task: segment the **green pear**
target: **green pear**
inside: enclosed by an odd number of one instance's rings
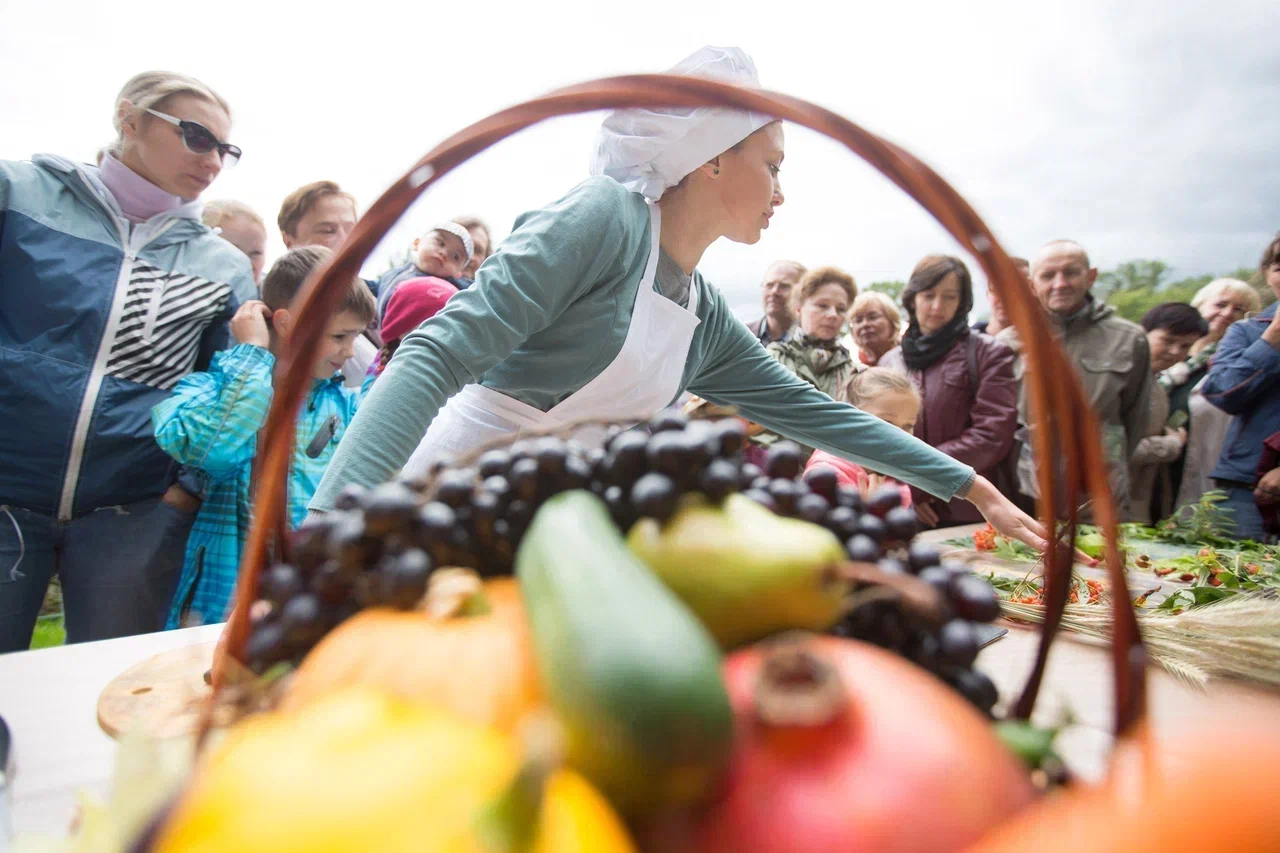
[[[732,648],[787,629],[825,630],[837,621],[851,585],[826,568],[845,559],[845,551],[833,533],[808,522],[780,517],[742,495],[732,495],[719,507],[701,501],[686,503],[665,525],[646,518],[633,525],[628,537],[629,548],[697,615],[724,649]]]

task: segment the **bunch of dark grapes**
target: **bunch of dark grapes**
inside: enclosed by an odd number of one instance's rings
[[[881,571],[890,574],[911,574],[933,586],[940,596],[941,614],[920,614],[893,597],[871,600],[852,609],[831,632],[880,646],[898,653],[934,674],[956,689],[984,713],[990,714],[999,696],[996,687],[986,675],[972,667],[980,649],[979,625],[993,622],[999,615],[998,599],[989,582],[971,573],[964,562],[942,559],[937,548],[923,542],[910,543],[906,548],[886,552],[881,543],[864,533],[856,533],[847,540],[846,549],[852,561],[875,562]],[[872,513],[883,512],[885,520],[893,516],[906,520],[897,496],[886,489],[875,492],[868,506]]]
[[[973,621],[991,621],[995,600],[987,583],[973,576],[962,584],[956,567],[939,566],[935,551],[910,543],[918,530],[914,511],[902,505],[897,486],[877,490],[865,502],[857,489],[840,486],[832,469],[815,469],[802,477],[803,457],[799,447],[785,440],[771,446],[761,467],[744,460],[747,432],[739,420],[691,421],[679,412],[663,411],[643,427],[611,430],[602,448],[589,450],[576,441],[551,436],[517,441],[507,447],[487,451],[464,466],[437,466],[427,483],[392,482],[368,491],[352,487],[341,496],[335,511],[302,527],[295,536],[291,563],[274,565],[263,574],[247,651],[250,667],[259,673],[278,662],[299,660],[332,628],[362,608],[377,606],[410,609],[419,603],[435,566],[469,567],[485,577],[510,575],[521,539],[539,506],[552,496],[572,489],[588,489],[599,496],[624,534],[640,518],[670,519],[684,495],[697,492],[718,503],[737,491],[778,514],[806,520],[830,529],[846,545],[851,560],[878,563],[883,571],[918,572],[923,580],[943,571],[968,604],[951,597],[957,616],[933,632],[890,600],[853,611],[834,631],[897,650],[949,681],[987,711],[991,683],[970,668],[973,657],[964,645]]]
[[[410,609],[423,598],[432,569],[440,565],[467,565],[469,543],[461,539],[456,517],[439,503],[423,504],[418,494],[401,483],[389,483],[368,491],[352,488],[343,494],[335,511],[302,526],[294,536],[291,563],[276,563],[261,573],[246,651],[247,664],[259,674],[278,662],[297,662],[332,628],[361,609],[377,606]]]
[[[916,613],[900,601],[890,597],[867,602],[853,609],[831,632],[880,646],[906,657],[946,681],[985,713],[990,713],[997,700],[997,690],[989,678],[972,667],[980,647],[977,625],[994,621],[1000,614],[996,594],[987,581],[971,573],[964,563],[942,560],[939,551],[927,543],[912,542],[919,528],[914,510],[903,505],[901,487],[889,484],[876,489],[864,500],[858,490],[838,485],[835,471],[829,468],[815,468],[795,484],[796,492],[772,480],[755,482],[746,493],[767,506],[823,525],[845,543],[846,553],[851,561],[876,564],[880,571],[889,575],[912,574],[936,587],[942,600],[942,620]],[[793,447],[784,442],[774,447],[767,459],[787,471],[799,463]]]

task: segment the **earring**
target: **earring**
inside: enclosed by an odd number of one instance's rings
[[[713,171],[713,175],[719,175],[720,173],[720,169],[718,168],[714,168]]]

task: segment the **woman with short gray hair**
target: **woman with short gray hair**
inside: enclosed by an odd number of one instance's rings
[[[1261,305],[1258,293],[1246,282],[1232,278],[1219,278],[1202,287],[1191,300],[1191,306],[1197,309],[1208,324],[1208,332],[1193,345],[1187,358],[1164,371],[1156,380],[1169,396],[1169,425],[1187,428],[1187,442],[1183,455],[1169,466],[1170,488],[1175,509],[1198,501],[1203,493],[1213,488],[1210,472],[1218,460],[1232,416],[1205,400],[1198,389],[1208,372],[1210,363],[1219,343],[1232,324],[1259,310]]]

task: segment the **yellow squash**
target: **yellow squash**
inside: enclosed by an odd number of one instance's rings
[[[159,836],[156,853],[204,853],[232,850],[242,853],[464,853],[516,853],[520,850],[633,853],[633,847],[612,808],[581,778],[561,770],[551,775],[542,794],[540,811],[504,813],[504,819],[532,823],[497,834],[478,831],[483,816],[492,823],[493,804],[507,795],[521,768],[521,753],[512,739],[491,729],[464,722],[451,714],[364,687],[342,689],[295,712],[277,712],[250,718],[235,729],[202,762],[191,785]],[[514,838],[528,841],[516,847],[505,841]]]

